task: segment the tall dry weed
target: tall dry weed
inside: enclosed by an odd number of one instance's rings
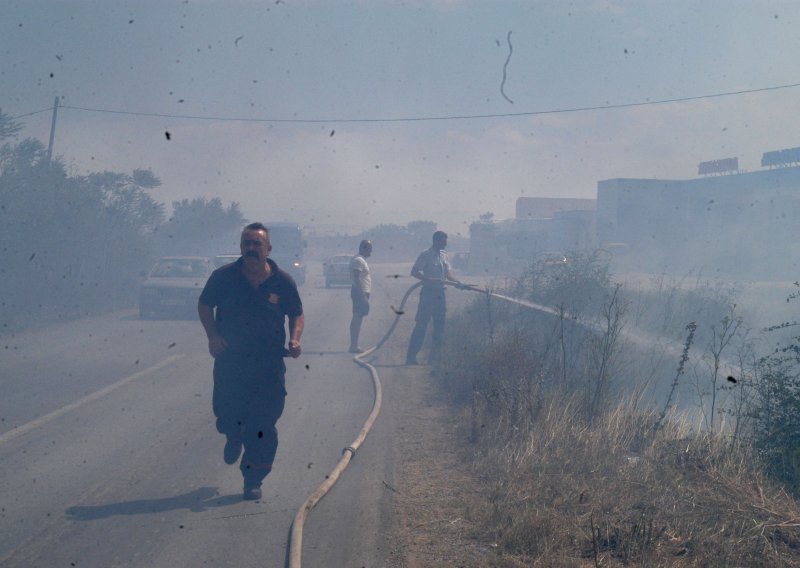
[[[649,566],[800,566],[800,506],[765,474],[757,453],[740,437],[731,437],[722,429],[709,430],[674,403],[656,407],[644,398],[642,385],[631,384],[626,396],[623,388],[609,389],[601,404],[587,405],[593,378],[600,372],[591,350],[612,338],[591,337],[612,331],[582,326],[573,319],[527,313],[515,307],[483,299],[453,320],[438,378],[464,410],[469,459],[486,490],[467,505],[479,528],[475,537],[496,544],[509,565],[580,566],[644,565]],[[690,329],[674,381],[684,375],[694,332]],[[487,342],[481,327],[489,310],[492,314],[491,341]],[[607,376],[612,382],[618,378],[613,364]]]

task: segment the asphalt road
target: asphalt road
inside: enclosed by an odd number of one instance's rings
[[[287,361],[287,405],[278,426],[280,443],[273,473],[265,480],[262,501],[246,502],[241,500],[242,480],[238,468],[222,461],[224,438],[215,431],[211,409],[212,365],[201,326],[198,321],[141,321],[133,310],[56,325],[36,331],[0,337],[0,383],[4,391],[0,404],[0,566],[151,566],[285,566],[291,522],[298,508],[338,462],[342,449],[355,439],[373,405],[371,376],[347,355],[350,304],[348,288],[324,289],[319,266],[312,266],[309,281],[301,290],[306,316],[302,358]],[[380,566],[392,544],[386,539],[392,520],[392,413],[402,411],[396,400],[403,374],[411,371],[400,366],[411,320],[408,316],[375,360],[387,388],[381,417],[337,485],[312,512],[304,531],[303,566]],[[407,266],[374,265],[373,311],[364,323],[362,346],[375,345],[394,319],[392,308],[411,284]]]

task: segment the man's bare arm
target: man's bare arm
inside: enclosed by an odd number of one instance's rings
[[[223,352],[227,348],[227,343],[223,337],[217,331],[214,316],[213,308],[198,301],[198,312],[199,318],[208,338],[209,353],[215,358]]]
[[[288,343],[289,353],[293,358],[299,357],[302,351],[300,341],[304,327],[304,314],[289,319],[289,326],[290,338]]]
[[[446,276],[446,279],[457,284],[461,284],[461,283],[454,275],[452,271],[453,270],[448,269]]]

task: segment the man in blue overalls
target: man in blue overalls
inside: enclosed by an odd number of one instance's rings
[[[278,445],[277,422],[283,412],[286,394],[284,354],[299,358],[301,351],[300,340],[304,325],[303,309],[295,282],[268,257],[271,247],[268,228],[259,222],[244,227],[240,241],[241,258],[214,271],[202,291],[198,305],[199,316],[208,338],[209,353],[214,357],[214,380],[213,405],[217,430],[226,436],[224,462],[235,465],[244,447],[240,467],[244,480],[243,499],[260,499],[262,481],[270,473]],[[288,317],[289,331],[288,350],[284,346],[286,342],[285,322]]]
[[[447,256],[444,250],[447,244],[447,234],[442,231],[436,231],[433,235],[431,248],[424,250],[418,257],[411,270],[411,275],[422,281],[419,303],[415,319],[416,323],[410,338],[406,359],[406,365],[418,365],[417,355],[422,347],[429,321],[433,319],[433,331],[431,357],[434,358],[438,356],[443,337],[446,313],[445,286],[446,281],[461,284],[453,275]]]

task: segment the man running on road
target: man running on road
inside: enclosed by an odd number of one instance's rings
[[[302,305],[295,281],[268,258],[271,248],[268,228],[260,223],[252,223],[242,230],[240,245],[241,258],[214,271],[203,289],[198,302],[199,317],[207,335],[210,354],[214,357],[214,381],[213,404],[217,430],[226,436],[223,460],[230,465],[236,463],[244,447],[240,467],[244,480],[243,498],[249,500],[261,499],[261,484],[272,468],[278,445],[277,422],[283,412],[286,393],[284,354],[296,358],[301,354],[300,339],[305,325]],[[289,331],[288,349],[284,346],[286,342],[285,322],[288,317]]]

